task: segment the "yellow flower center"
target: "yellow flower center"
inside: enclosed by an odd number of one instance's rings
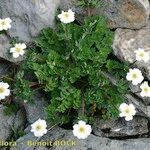
[[[139,56],[144,57],[144,53],[140,53]]]
[[[0,88],[0,93],[3,93],[5,89],[1,87]]]
[[[69,16],[70,15],[66,12],[65,14],[64,12],[64,17],[68,18]]]
[[[3,21],[2,20],[1,25],[5,26],[3,25],[6,25],[5,21]]]
[[[17,47],[16,50],[16,52],[20,52],[21,50],[21,48]]]
[[[132,76],[133,79],[136,79],[137,78],[137,74],[135,72]]]
[[[144,89],[144,92],[148,92],[148,88],[146,86]]]
[[[85,128],[84,127],[80,127],[79,130],[79,131],[83,133],[84,131],[85,133]]]
[[[42,126],[41,125],[37,125],[36,128],[37,132],[38,131],[42,129]]]
[[[130,111],[127,107],[125,110],[125,113],[127,113],[127,115]]]

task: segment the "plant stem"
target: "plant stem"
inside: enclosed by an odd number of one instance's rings
[[[57,125],[56,123],[55,125],[54,125],[47,130],[49,131]]]
[[[138,60],[135,61],[129,65],[129,67],[133,66],[137,61]]]
[[[4,76],[0,77],[0,79],[1,79],[5,78],[9,80],[13,81],[15,80],[11,78],[6,76]]]
[[[70,39],[68,37],[68,32],[67,25],[63,24],[62,23],[65,34],[65,36],[66,40]]]
[[[81,113],[84,117],[85,113],[85,100],[82,92],[82,106]]]

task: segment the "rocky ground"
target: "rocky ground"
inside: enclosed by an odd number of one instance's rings
[[[1,148],[0,149],[4,150],[8,149],[13,150],[86,150],[142,150],[150,150],[150,98],[143,98],[136,92],[139,91],[139,86],[131,86],[131,93],[126,95],[125,101],[129,102],[134,104],[138,112],[133,121],[127,122],[121,119],[104,121],[97,119],[93,127],[93,131],[91,136],[85,140],[79,140],[73,136],[72,131],[58,127],[54,127],[48,134],[37,140],[30,131],[30,124],[37,120],[39,117],[44,119],[44,106],[46,106],[46,102],[42,93],[38,90],[35,94],[35,104],[21,103],[18,111],[10,116],[6,116],[3,111],[4,106],[0,104],[0,139],[3,140],[11,139],[13,129],[18,130],[25,130],[25,135],[21,137],[17,140],[17,147]],[[13,60],[7,56],[7,52],[10,47],[10,41],[12,37],[18,37],[28,45],[32,42],[42,28],[49,26],[55,28],[55,13],[58,8],[65,10],[69,8],[76,12],[76,17],[78,21],[82,22],[84,16],[86,16],[86,9],[82,9],[75,6],[76,0],[12,0],[0,0],[0,15],[2,18],[9,17],[13,20],[12,29],[4,35],[0,34],[0,77],[10,72],[13,63],[19,63],[20,59]],[[108,24],[115,32],[114,42],[112,46],[115,54],[119,59],[131,62],[135,62],[134,51],[141,47],[150,52],[150,20],[149,22],[150,9],[149,0],[104,0],[104,8],[91,9],[93,14],[104,15],[108,17]],[[54,141],[59,140],[70,140],[76,143],[72,146],[52,146],[46,147],[32,146],[27,146],[27,140],[38,141],[45,141],[49,140]],[[150,62],[145,64],[137,62],[134,65],[141,69],[149,81],[150,79]],[[115,79],[110,76],[110,77],[115,85]]]

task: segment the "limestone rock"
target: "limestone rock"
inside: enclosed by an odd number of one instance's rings
[[[10,73],[11,64],[3,60],[0,60],[0,76],[3,76]]]
[[[95,135],[109,137],[122,137],[120,138],[131,136],[140,136],[144,134],[148,134],[148,120],[142,117],[135,116],[133,120],[128,122],[123,119],[125,118],[115,119],[111,119],[106,121],[100,120],[101,119],[97,118],[92,128]]]
[[[33,38],[33,37],[37,36],[37,35],[42,28],[47,27],[54,27],[55,23],[55,18],[57,6],[59,2],[59,0],[15,0],[0,0],[0,15],[2,18],[9,17],[12,19],[12,27],[8,32],[8,33],[10,36],[11,37],[19,37],[19,40],[24,40],[22,41],[30,42]]]
[[[16,126],[14,127],[20,130],[24,130],[24,128],[26,124],[26,115],[23,108],[22,108],[19,110],[18,111],[15,115],[14,121],[13,122],[13,126]]]
[[[120,29],[117,29],[115,35],[113,46],[113,49],[116,56],[122,60],[124,60],[128,61],[132,63],[135,61],[135,55],[134,51],[138,49],[139,48],[144,48],[146,52],[147,51],[150,52],[150,26],[143,28],[139,30]],[[137,66],[141,69],[146,76],[150,79],[150,61],[149,61],[146,63],[137,61],[135,64]]]
[[[54,145],[50,148],[48,149],[57,150],[100,150],[98,149],[105,150],[139,150],[143,149],[145,150],[149,150],[150,146],[150,140],[149,138],[139,139],[123,140],[125,141],[119,140],[112,140],[107,138],[97,137],[99,136],[90,135],[87,139],[83,140],[79,140],[75,137],[73,135],[72,131],[68,130],[64,130],[60,128],[56,128],[52,130],[45,136],[44,135],[40,141],[52,141],[53,144],[56,140],[62,141],[60,140],[65,140],[74,141],[69,146],[67,145],[61,146],[57,145]],[[16,148],[18,149],[16,150],[21,150],[26,149],[31,150],[35,149],[37,150],[41,150],[42,147],[45,150],[44,148],[46,147],[37,146],[39,147],[30,147],[26,146],[26,143],[28,140],[35,141],[36,138],[31,135],[33,134],[30,133],[26,135],[17,140],[18,143]],[[11,148],[10,150],[15,150],[15,148]]]
[[[15,149],[20,150],[24,150],[25,149],[30,150],[34,150],[34,146],[28,146],[28,141],[30,140],[35,141],[38,139],[31,133],[28,134],[20,138],[16,141],[17,143],[17,147],[13,147],[9,149],[12,150],[17,150]]]
[[[47,103],[43,94],[44,93],[42,93],[38,91],[37,90],[34,94],[34,102],[33,104],[29,103],[24,103],[24,105],[26,112],[27,119],[29,123],[32,123],[39,119],[39,118],[44,119],[45,115],[45,114],[44,110],[47,105]]]
[[[16,129],[22,129],[22,127],[24,127],[25,122],[24,118],[24,114],[23,114],[22,110],[18,111],[17,114],[13,114],[10,116],[6,116],[3,111],[4,107],[3,105],[0,105],[0,119],[1,117],[0,122],[0,139],[5,140],[8,138],[9,138],[10,135],[12,131],[13,126]]]

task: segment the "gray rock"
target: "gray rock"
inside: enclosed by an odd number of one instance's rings
[[[148,22],[150,11],[149,1],[147,0],[118,0],[120,1],[112,0],[102,0],[101,3],[101,7],[100,7],[96,9],[91,8],[91,14],[103,15],[107,17],[108,19],[108,24],[110,28],[116,28],[120,27],[122,28],[139,29],[144,26],[145,26],[149,23]],[[74,11],[76,12],[76,17],[79,21],[83,22],[85,16],[87,16],[87,8],[81,8],[76,6],[77,2],[77,0],[62,0],[61,3],[60,8],[64,10],[68,10],[70,8]]]
[[[15,149],[20,150],[34,150],[34,146],[28,146],[28,141],[30,140],[35,141],[38,139],[31,133],[28,134],[20,138],[16,141],[17,143],[18,144],[14,147],[10,148],[10,150],[17,150]]]
[[[98,149],[105,150],[141,150],[141,149],[145,150],[149,150],[150,146],[150,139],[148,138],[141,139],[123,140],[124,141],[118,140],[112,140],[107,138],[97,137],[99,136],[90,135],[87,139],[83,140],[79,140],[75,137],[73,135],[72,131],[68,130],[65,130],[58,128],[51,130],[49,133],[40,140],[41,141],[45,142],[46,141],[52,141],[53,145],[50,149],[57,150],[100,150]],[[18,143],[16,149],[19,150],[32,150],[35,148],[36,150],[40,150],[40,148],[44,149],[45,148],[40,146],[36,147],[28,147],[26,144],[28,140],[34,141],[37,139],[30,134],[30,133],[26,135],[17,140]],[[70,141],[69,144],[70,145],[61,145],[57,142],[59,141],[63,141],[65,140]],[[16,150],[13,148],[9,149],[12,150]],[[25,144],[22,144],[23,143]]]
[[[10,73],[11,64],[6,62],[7,61],[1,60],[0,61],[0,75],[1,77],[6,75]]]
[[[106,138],[102,138],[91,135],[87,140],[81,140],[83,141],[76,140],[77,143],[76,146],[69,147],[65,146],[64,147],[60,146],[55,148],[54,150],[78,150],[76,149],[81,150],[111,150],[109,149],[114,150],[139,150],[143,149],[145,150],[149,150],[150,146],[149,141],[150,143],[150,140],[148,139],[144,139],[130,140],[126,140],[122,141],[118,140],[110,140]]]
[[[117,29],[115,35],[113,46],[113,49],[115,54],[119,59],[124,61],[124,60],[132,63],[135,62],[135,55],[134,51],[138,49],[139,48],[144,48],[145,50],[146,51],[150,53],[150,38],[149,34],[150,30],[150,25],[139,30],[120,29]],[[150,107],[146,105],[149,105],[150,103],[150,98],[144,98],[140,96],[141,89],[139,87],[141,86],[139,85],[136,86],[130,85],[130,87],[135,96],[139,99],[140,103],[143,103],[146,110],[145,111],[149,112],[148,110],[147,108]],[[146,63],[141,61],[138,61],[132,65],[131,64],[131,68],[137,67],[138,68],[142,71],[143,75],[145,75],[149,80],[150,78],[150,61],[149,61]],[[148,117],[149,115],[149,113],[148,112]],[[139,107],[140,109],[140,106]]]
[[[19,129],[19,130],[23,128],[25,124],[24,115],[22,111],[23,110],[20,110],[16,113],[18,114],[12,114],[11,116],[7,116],[5,115],[3,110],[4,108],[4,106],[2,105],[0,105],[0,119],[1,117],[0,122],[0,139],[5,140],[11,135],[13,127],[15,129]]]
[[[8,60],[9,59],[8,55],[8,51],[10,47],[9,41],[10,42],[9,38],[5,35],[4,34],[0,34],[0,50],[1,48],[0,53],[0,57]]]
[[[26,115],[27,119],[30,124],[34,122],[39,119],[39,118],[44,119],[45,115],[45,111],[44,110],[47,105],[47,103],[43,94],[44,93],[39,92],[41,91],[36,91],[34,94],[34,101],[33,105],[32,103],[24,103],[24,106],[26,111]]]
[[[144,48],[146,52],[147,51],[150,52],[150,34],[150,26],[143,28],[139,30],[120,29],[117,29],[115,33],[115,36],[113,45],[113,49],[116,56],[122,60],[125,60],[131,62],[131,63],[135,61],[135,55],[134,51],[138,49],[139,48]],[[148,78],[150,79],[150,61],[146,62],[148,63],[140,62],[139,61],[134,64],[139,67]]]
[[[58,127],[56,127],[56,128],[52,130],[46,135],[41,138],[38,138],[34,136],[34,134],[30,132],[28,133],[24,136],[19,138],[16,142],[17,142],[17,146],[15,147],[13,147],[9,150],[17,150],[15,149],[20,150],[47,150],[47,148],[43,146],[38,146],[31,144],[34,142],[38,142],[43,141],[43,142],[47,141],[51,141],[55,140],[55,137],[52,136],[55,135],[57,139],[57,137],[62,137],[62,133],[61,135],[58,131],[60,131],[62,130]]]
[[[7,150],[7,148],[3,148],[5,147],[1,148],[1,150]]]
[[[24,111],[25,110],[21,108],[20,111],[19,109],[15,116],[13,123],[13,125],[16,129],[23,130],[24,130],[24,127],[26,123],[26,115]]]
[[[0,15],[2,18],[9,17],[13,20],[12,24],[12,28],[8,31],[8,33],[10,36],[11,37],[19,37],[19,39],[25,41],[30,42],[33,38],[33,37],[37,36],[37,35],[42,28],[47,27],[54,27],[55,23],[55,18],[57,6],[59,2],[59,0],[16,0],[10,1],[12,0],[0,0],[1,5],[0,6]]]
[[[109,137],[122,137],[120,138],[131,136],[140,136],[144,134],[148,134],[149,130],[148,129],[148,120],[142,117],[135,116],[133,120],[128,122],[123,119],[124,118],[116,119],[111,119],[106,121],[100,120],[98,117],[96,120],[92,128],[93,128],[93,131],[94,135]]]

